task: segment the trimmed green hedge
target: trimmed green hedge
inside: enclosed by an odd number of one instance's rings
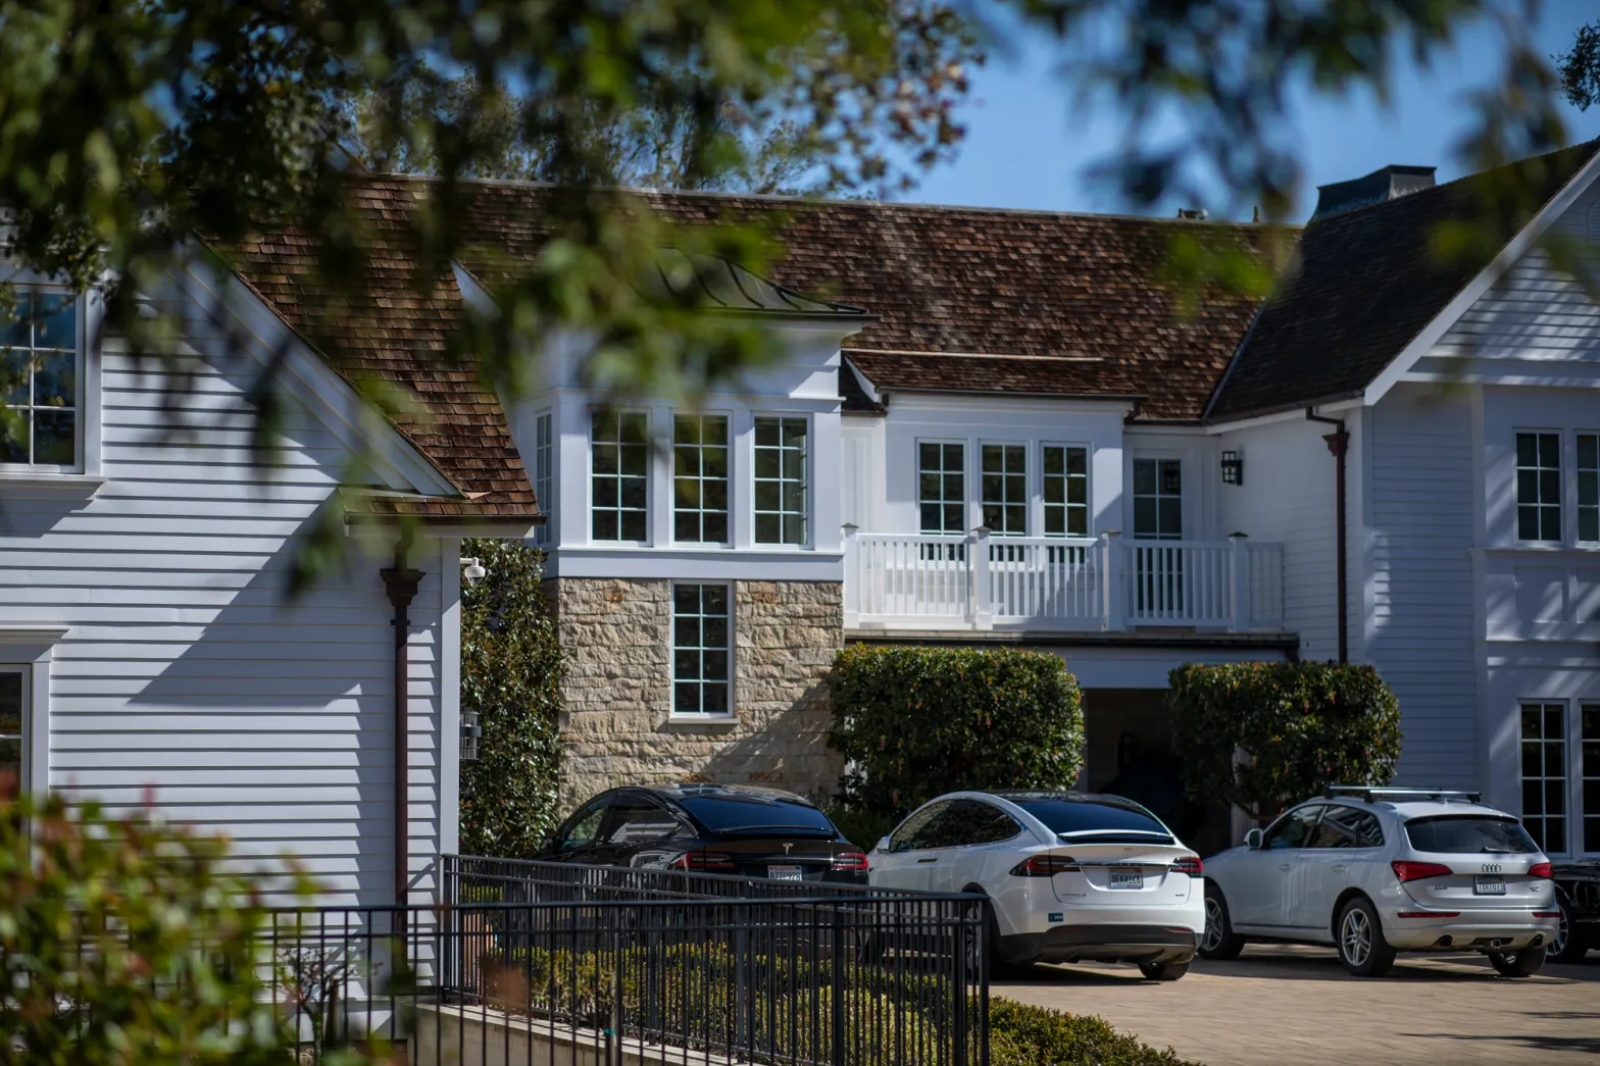
[[[1401,747],[1400,714],[1397,699],[1372,667],[1324,663],[1241,663],[1213,666],[1190,664],[1171,671],[1167,702],[1172,715],[1174,753],[1184,760],[1187,791],[1197,801],[1236,805],[1260,820],[1333,784],[1384,784],[1392,780]]]
[[[990,1000],[990,1066],[1198,1066],[1180,1058],[1170,1049],[1159,1050],[1114,1030],[1107,1022],[1096,1016],[1076,1015],[996,997]]]
[[[1059,657],[1043,652],[954,648],[855,646],[837,653],[830,681],[833,721],[828,743],[848,760],[839,798],[845,810],[885,817],[903,813],[944,792],[962,789],[1066,789],[1074,783],[1083,762],[1083,723],[1078,685]],[[876,837],[855,842],[870,847]]]

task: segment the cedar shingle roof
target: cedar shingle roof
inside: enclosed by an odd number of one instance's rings
[[[1343,398],[1364,390],[1488,263],[1492,255],[1436,255],[1431,243],[1441,223],[1464,220],[1492,227],[1493,246],[1497,252],[1590,161],[1600,144],[1599,140],[1513,164],[1534,191],[1533,201],[1503,205],[1506,173],[1490,171],[1312,222],[1303,232],[1297,246],[1298,262],[1263,308],[1207,415],[1210,419],[1224,420]]]

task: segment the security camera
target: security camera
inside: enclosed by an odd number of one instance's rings
[[[468,557],[461,560],[463,568],[462,576],[469,586],[474,586],[487,575],[487,571],[481,564],[479,559],[475,557]]]

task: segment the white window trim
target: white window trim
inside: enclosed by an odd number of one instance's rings
[[[1564,445],[1564,450],[1570,450],[1570,475],[1563,477],[1563,491],[1572,501],[1570,512],[1569,542],[1573,547],[1591,548],[1600,547],[1600,538],[1588,540],[1581,539],[1581,526],[1579,516],[1580,507],[1578,455],[1578,438],[1584,436],[1600,437],[1600,429],[1580,428],[1573,429]],[[1569,521],[1564,514],[1564,526]]]
[[[670,581],[668,591],[668,623],[666,637],[668,661],[668,721],[678,723],[723,723],[738,721],[738,685],[736,582],[727,580],[692,580]],[[680,712],[676,709],[676,590],[680,585],[700,587],[714,585],[726,588],[728,607],[728,707],[723,713]]]
[[[1034,522],[1033,503],[1036,497],[1034,481],[1035,474],[1033,450],[1029,440],[1001,440],[980,438],[976,443],[974,473],[967,490],[977,510],[979,525],[986,524],[983,515],[985,503],[983,491],[983,452],[986,447],[1019,448],[1023,456],[1023,506],[1024,528],[1021,533],[1003,533],[994,529],[989,530],[990,536],[998,538],[1022,538],[1030,536],[1040,527]]]
[[[65,628],[0,626],[0,668],[21,668],[24,675],[23,737],[25,742],[22,790],[41,798],[49,788],[49,717],[51,664],[55,645],[68,632]]]
[[[585,481],[585,543],[602,547],[646,548],[653,546],[652,527],[657,510],[656,475],[657,461],[653,422],[649,409],[639,408],[619,408],[609,409],[599,406],[588,407],[588,423],[585,433],[588,450]],[[594,537],[594,460],[595,452],[594,419],[597,414],[609,412],[620,417],[627,414],[639,414],[645,418],[645,439],[647,448],[645,518],[646,539],[641,540],[602,540]]]
[[[97,289],[91,288],[76,296],[76,347],[79,354],[75,400],[78,414],[76,453],[80,461],[71,465],[0,464],[0,480],[8,484],[43,487],[94,487],[103,482],[101,453],[102,365],[100,338],[103,318],[103,299]],[[58,283],[51,283],[28,271],[16,271],[2,280],[17,287],[52,294],[66,295],[71,291]]]
[[[981,523],[981,503],[978,518],[973,518],[974,494],[972,475],[973,450],[970,438],[931,437],[918,437],[913,440],[912,468],[915,490],[912,497],[914,506],[913,526],[919,536],[963,537]],[[963,487],[961,503],[966,528],[953,532],[929,533],[923,529],[921,522],[921,507],[924,501],[921,495],[921,448],[924,444],[955,445],[961,447]],[[950,501],[944,500],[941,493],[941,502],[947,505]]]
[[[1158,488],[1159,484],[1159,464],[1165,460],[1179,463],[1180,491],[1178,495],[1181,533],[1178,538],[1145,537],[1139,538],[1151,543],[1162,541],[1170,545],[1192,539],[1191,527],[1196,524],[1190,510],[1196,496],[1189,483],[1191,477],[1190,468],[1195,466],[1184,453],[1168,450],[1140,451],[1129,455],[1124,466],[1126,509],[1126,527],[1129,539],[1137,538],[1135,518],[1135,472],[1137,463],[1141,461],[1152,461],[1157,463]]]
[[[1040,440],[1037,446],[1037,476],[1033,480],[1033,491],[1037,502],[1035,527],[1039,536],[1065,540],[1095,538],[1094,521],[1094,450],[1091,444],[1085,441]],[[1069,533],[1059,537],[1046,531],[1044,490],[1045,468],[1044,457],[1045,449],[1053,447],[1082,450],[1085,454],[1085,531],[1080,537]]]
[[[1570,496],[1575,500],[1575,446],[1572,435],[1562,429],[1549,427],[1513,426],[1511,433],[1510,462],[1512,510],[1512,542],[1523,545],[1566,547],[1570,543],[1575,521],[1575,506],[1569,506],[1567,501]],[[1527,539],[1520,536],[1520,509],[1522,505],[1518,493],[1518,471],[1517,438],[1522,434],[1555,435],[1558,443],[1558,460],[1562,464],[1557,502],[1561,511],[1559,524],[1560,536],[1556,539]]]
[[[1585,706],[1600,706],[1600,698],[1579,698],[1575,699],[1526,696],[1515,701],[1517,737],[1517,780],[1516,809],[1522,818],[1528,816],[1522,805],[1521,722],[1522,709],[1530,705],[1560,706],[1562,710],[1565,783],[1564,838],[1559,849],[1549,849],[1546,854],[1558,858],[1568,858],[1593,854],[1584,850],[1583,826],[1584,808],[1582,761],[1582,711]]]
[[[817,497],[816,476],[816,423],[812,412],[799,410],[753,409],[749,413],[748,477],[740,480],[740,487],[748,489],[748,505],[743,508],[749,521],[749,542],[751,548],[761,551],[814,551],[816,535],[816,501]],[[803,419],[806,424],[806,476],[804,504],[805,508],[806,538],[799,544],[761,542],[756,538],[756,422],[762,418]]]
[[[542,547],[548,547],[556,543],[558,522],[556,504],[559,492],[559,454],[555,412],[552,406],[534,412],[532,416],[533,442],[533,466],[531,477],[539,508],[545,516],[545,522],[536,527],[533,536],[534,543]],[[539,470],[542,451],[550,469],[548,479],[541,479]],[[540,439],[541,421],[547,429],[548,441],[543,443]],[[547,482],[541,491],[541,480]]]
[[[738,480],[736,413],[731,410],[710,409],[701,411],[674,410],[666,431],[667,543],[673,547],[714,550],[734,548],[735,531],[734,527],[737,510],[736,491]],[[683,417],[722,417],[725,421],[725,445],[727,453],[727,537],[721,541],[678,540],[676,533],[677,502],[676,497],[676,420]]]

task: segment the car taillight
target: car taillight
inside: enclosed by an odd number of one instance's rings
[[[1536,878],[1553,879],[1553,871],[1552,864],[1548,862],[1535,863],[1530,867],[1528,872],[1529,876]]]
[[[674,868],[693,871],[731,871],[737,868],[731,856],[703,851],[691,851],[681,856],[671,864]]]
[[[1402,883],[1432,877],[1450,875],[1454,871],[1444,864],[1410,861],[1393,861],[1391,865],[1398,879]]]
[[[1010,872],[1012,875],[1031,877],[1049,877],[1061,872],[1073,872],[1081,870],[1072,857],[1052,854],[1039,854],[1031,857],[1013,867]]]
[[[1198,877],[1203,875],[1203,864],[1199,856],[1182,856],[1174,862],[1171,868],[1176,872],[1184,873],[1191,877]]]
[[[835,855],[832,861],[832,869],[836,871],[863,871],[868,870],[869,866],[868,858],[864,853],[857,851],[850,851]]]

